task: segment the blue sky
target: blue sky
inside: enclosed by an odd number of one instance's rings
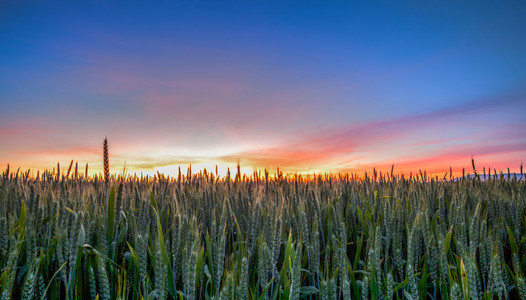
[[[0,8],[0,164],[36,169],[50,168],[58,161],[68,163],[71,159],[99,168],[101,139],[108,135],[114,166],[121,169],[125,160],[130,170],[149,172],[159,169],[169,173],[177,165],[235,165],[238,161],[248,169],[281,167],[291,172],[352,171],[397,166],[403,171],[421,168],[439,172],[443,169],[469,167],[471,156],[484,165],[518,168],[526,154],[526,3],[478,1],[446,2],[410,1],[401,3],[389,1],[327,2],[302,1],[176,2],[151,5],[144,2],[107,3],[100,1],[77,3],[3,1]]]

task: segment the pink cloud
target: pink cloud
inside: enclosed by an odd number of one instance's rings
[[[19,152],[21,155],[36,156],[41,156],[68,157],[84,157],[87,155],[100,155],[102,149],[98,146],[77,146],[75,147],[68,147],[64,148],[60,147],[48,149],[32,150],[21,151]]]
[[[526,151],[526,143],[524,126],[486,128],[481,124],[463,129],[475,130],[468,136],[454,137],[450,135],[458,130],[464,118],[482,110],[497,108],[516,103],[518,98],[509,97],[498,103],[487,101],[475,102],[428,113],[411,115],[398,118],[352,124],[310,134],[295,142],[275,147],[243,152],[222,158],[228,160],[240,159],[246,164],[260,167],[277,166],[293,170],[297,168],[312,169],[352,170],[345,165],[354,165],[353,170],[372,168],[390,168],[393,163],[401,170],[409,170],[417,168],[429,168],[435,171],[447,169],[451,166],[455,167],[469,165],[471,156],[479,157],[485,164],[490,157],[499,168],[507,164],[516,164]],[[419,141],[410,135],[418,131],[425,132]],[[438,126],[439,130],[433,128],[442,123],[447,124]],[[365,164],[359,160],[372,162]],[[432,136],[425,136],[426,131]],[[389,161],[384,159],[390,157]]]
[[[471,158],[474,158],[478,171],[481,172],[483,167],[489,167],[504,170],[509,167],[513,170],[518,170],[522,161],[521,159],[526,156],[526,142],[501,145],[468,145],[461,147],[455,146],[439,151],[435,151],[424,156],[418,157],[412,157],[408,155],[395,160],[385,161],[377,161],[373,164],[359,164],[355,168],[344,170],[356,172],[376,168],[377,170],[390,171],[394,163],[396,173],[403,173],[407,174],[412,171],[414,173],[420,170],[425,170],[429,173],[439,175],[449,171],[451,166],[455,174],[461,173],[462,168],[466,168],[467,173],[472,171],[471,162]]]

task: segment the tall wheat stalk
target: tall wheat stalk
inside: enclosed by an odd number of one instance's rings
[[[104,175],[105,183],[108,184],[110,177],[109,161],[108,144],[107,138],[104,139],[103,148],[103,161]]]

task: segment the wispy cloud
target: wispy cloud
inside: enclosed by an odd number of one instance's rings
[[[434,172],[442,172],[450,166],[457,168],[468,165],[472,156],[484,163],[492,163],[493,167],[518,166],[522,158],[526,156],[526,120],[517,118],[513,121],[505,119],[505,114],[515,109],[520,111],[524,109],[525,94],[515,94],[472,101],[439,109],[388,119],[353,122],[340,126],[317,130],[311,127],[285,128],[284,132],[270,132],[266,136],[264,126],[271,119],[255,120],[254,124],[245,114],[249,108],[242,104],[234,115],[227,109],[207,101],[212,107],[181,103],[173,103],[155,98],[147,105],[153,105],[152,114],[142,120],[127,124],[124,128],[111,131],[115,138],[110,137],[112,165],[121,168],[125,162],[130,170],[153,170],[160,167],[216,162],[220,164],[234,165],[239,161],[243,166],[258,169],[279,167],[292,172],[333,171],[353,172],[374,168],[389,169],[393,163],[398,171],[426,168]],[[25,121],[16,120],[4,121],[0,127],[0,135],[8,141],[4,146],[4,163],[11,161],[25,161],[25,166],[41,168],[52,165],[54,161],[68,162],[72,159],[89,162],[95,171],[99,167],[100,145],[97,133],[102,134],[104,126],[99,124],[69,128],[61,123],[44,118],[38,118]],[[170,116],[163,116],[163,106],[168,114],[177,106],[198,120],[182,119],[186,122],[195,122],[201,126],[177,126],[178,122],[170,123]],[[210,114],[217,113],[230,117],[237,115],[246,119],[242,123],[217,121],[218,125],[206,121]],[[118,118],[108,123],[118,126],[125,118]],[[271,124],[275,131],[279,131],[280,124]],[[170,132],[174,133],[175,140],[168,138]],[[155,121],[157,115],[163,122]],[[272,139],[272,133],[279,137]],[[202,109],[207,113],[198,113]],[[86,141],[86,134],[91,137]]]
[[[444,169],[448,163],[456,166],[469,164],[470,156],[484,157],[500,155],[505,160],[497,162],[501,168],[503,163],[516,164],[526,152],[526,120],[503,132],[503,128],[499,126],[500,120],[485,121],[484,116],[496,110],[514,107],[523,109],[525,94],[519,94],[478,100],[433,111],[409,115],[397,118],[352,124],[316,133],[298,142],[278,147],[243,152],[222,158],[226,160],[241,159],[245,164],[266,167],[280,166],[291,170],[330,169],[334,171],[389,166],[396,164],[403,169],[433,167],[439,166]],[[466,129],[476,131],[469,136],[455,137],[455,129]],[[429,130],[430,136],[422,136],[415,141],[414,133]],[[502,144],[503,134],[507,143]],[[345,166],[342,162],[347,162],[349,166]],[[479,122],[471,123],[478,118]]]

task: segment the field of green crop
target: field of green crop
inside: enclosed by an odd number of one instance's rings
[[[160,175],[148,178],[95,177],[86,180],[75,171],[67,174],[45,173],[32,179],[25,174],[3,172],[0,182],[0,299],[418,299],[526,299],[526,185],[524,180],[489,179],[484,181],[477,177],[452,181],[439,181],[421,176],[406,178],[376,175],[360,179],[346,176],[318,177],[308,180],[301,177],[266,176],[219,178],[211,173],[189,174],[172,179]]]

